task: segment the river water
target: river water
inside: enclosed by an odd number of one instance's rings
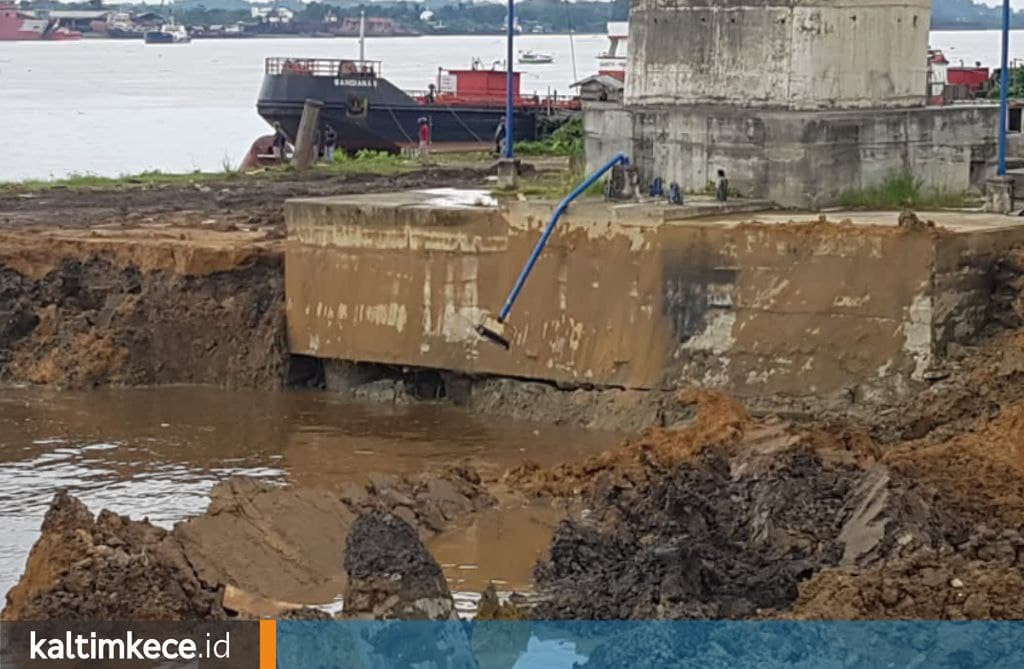
[[[246,392],[190,387],[64,392],[43,389],[2,387],[0,397],[0,593],[5,593],[18,579],[51,497],[62,488],[80,497],[95,512],[106,508],[167,527],[187,515],[204,512],[213,483],[236,473],[302,486],[338,488],[347,482],[364,482],[368,472],[411,474],[466,458],[483,474],[498,474],[528,458],[547,465],[593,455],[619,440],[614,434],[473,416],[452,406],[425,404],[402,407],[355,404],[315,392]],[[485,513],[472,526],[439,536],[430,547],[442,564],[454,590],[478,591],[494,578],[509,589],[529,586],[531,565],[550,539],[550,509]]]
[[[0,156],[0,182],[86,173],[114,176],[152,169],[167,171],[215,170],[237,165],[254,138],[268,131],[254,109],[262,77],[262,60],[268,56],[355,57],[359,51],[355,38],[307,39],[198,40],[187,45],[148,46],[138,41],[84,40],[77,42],[0,42],[0,126],[6,134]],[[435,78],[437,67],[468,67],[474,57],[488,62],[504,58],[503,36],[436,36],[367,39],[366,58],[383,61],[383,74],[401,87],[422,90]],[[607,46],[605,35],[578,35],[570,42],[569,36],[523,35],[515,48],[549,52],[556,58],[553,65],[522,65],[524,92],[568,91],[571,82],[597,71],[597,55]],[[936,31],[931,33],[931,46],[943,49],[951,62],[997,64],[999,56],[999,33],[995,31]],[[1011,57],[1024,55],[1024,34],[1012,32]]]

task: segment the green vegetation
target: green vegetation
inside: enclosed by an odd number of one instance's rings
[[[840,197],[840,204],[845,207],[867,209],[897,209],[905,207],[920,208],[959,208],[972,204],[971,199],[967,193],[946,191],[939,189],[925,187],[921,179],[915,177],[907,170],[892,174],[878,184],[861,189],[845,191]]]
[[[267,179],[284,178],[298,174],[291,166],[280,166],[265,168],[248,173],[232,170],[226,162],[221,172],[208,172],[168,173],[157,170],[148,171],[137,174],[107,177],[90,174],[73,174],[63,178],[46,180],[28,180],[17,182],[0,183],[0,191],[37,191],[58,188],[90,188],[103,189],[164,186],[246,179]],[[336,153],[334,164],[318,163],[311,170],[336,174],[358,174],[391,175],[413,171],[422,167],[418,160],[381,152],[363,150],[352,156],[340,152]]]
[[[381,151],[365,150],[358,151],[355,155],[350,155],[343,151],[335,152],[334,163],[321,165],[318,167],[334,173],[347,174],[357,173],[362,174],[375,174],[384,175],[397,174],[412,171],[423,167],[418,159],[410,158]]]
[[[582,118],[578,116],[565,122],[556,129],[546,138],[536,141],[527,141],[517,142],[515,146],[516,153],[520,155],[529,155],[582,156],[584,152],[584,135]]]
[[[1009,67],[1008,72],[1009,77],[1008,96],[1011,98],[1017,98],[1024,97],[1024,68],[1020,67]],[[999,81],[997,76],[996,82],[989,92],[989,98],[998,99],[1001,93]]]

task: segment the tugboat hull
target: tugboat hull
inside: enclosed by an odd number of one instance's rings
[[[431,127],[431,144],[436,147],[475,149],[492,147],[497,126],[504,117],[504,110],[488,109],[446,108],[427,105],[397,106],[371,106],[364,115],[352,115],[346,107],[325,103],[321,110],[321,126],[331,125],[337,134],[337,148],[352,152],[366,149],[397,153],[404,147],[418,146],[419,118],[426,118]],[[278,123],[290,138],[296,136],[303,108],[303,102],[261,102],[257,106],[259,115],[271,124]],[[536,137],[535,123],[536,115],[530,112],[515,113],[514,132],[516,141],[531,140]]]
[[[370,73],[339,73],[335,76],[307,73],[302,68],[320,66],[297,60],[268,66],[257,104],[258,114],[272,125],[278,122],[289,137],[296,136],[305,100],[314,99],[322,102],[320,127],[332,126],[337,136],[337,149],[352,152],[364,149],[398,152],[403,148],[418,145],[419,119],[426,118],[431,127],[431,145],[436,148],[487,148],[495,146],[495,132],[505,112],[502,105],[456,105],[422,103],[384,79]],[[520,108],[515,112],[514,133],[515,141],[530,140],[537,138],[537,121],[541,111],[535,107],[531,109]]]

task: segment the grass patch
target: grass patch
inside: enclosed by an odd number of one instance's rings
[[[516,154],[527,156],[582,156],[584,152],[584,138],[582,118],[578,116],[568,120],[555,129],[548,137],[535,141],[522,141],[515,144]]]
[[[315,167],[332,173],[349,174],[353,173],[387,175],[398,174],[413,171],[422,168],[422,163],[417,159],[402,156],[381,151],[365,150],[359,151],[353,155],[340,151],[335,154],[333,163],[328,164],[320,163]]]
[[[88,173],[82,174],[76,173],[59,179],[41,180],[36,179],[13,182],[0,183],[0,190],[37,191],[58,188],[95,188],[99,189],[110,188],[139,187],[159,185],[195,183],[206,181],[220,181],[237,178],[243,175],[237,172],[213,172],[167,173],[156,170],[152,170],[130,175],[124,175],[116,177],[105,177]]]
[[[296,176],[300,173],[288,165],[270,167],[248,172],[235,171],[225,162],[224,168],[217,172],[203,172],[169,173],[156,170],[147,171],[136,174],[107,177],[91,174],[72,174],[66,177],[55,179],[0,183],[0,191],[41,191],[60,188],[75,189],[112,189],[135,188],[243,180],[276,179]],[[423,167],[418,160],[381,152],[364,150],[353,155],[337,152],[333,163],[317,163],[309,170],[334,174],[366,174],[386,176],[414,171]]]
[[[913,176],[909,171],[900,171],[892,174],[876,185],[865,188],[845,191],[840,196],[840,203],[843,207],[866,209],[897,209],[906,207],[915,208],[961,208],[977,203],[967,192],[953,192],[940,189],[924,187],[922,180]]]

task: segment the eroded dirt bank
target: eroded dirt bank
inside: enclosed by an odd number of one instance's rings
[[[397,176],[311,174],[271,178],[240,178],[214,182],[114,189],[56,189],[34,192],[0,191],[0,380],[72,387],[196,383],[233,387],[278,387],[287,381],[288,358],[283,323],[283,201],[291,196],[336,194],[475,183],[483,176],[478,170],[432,168]]]

